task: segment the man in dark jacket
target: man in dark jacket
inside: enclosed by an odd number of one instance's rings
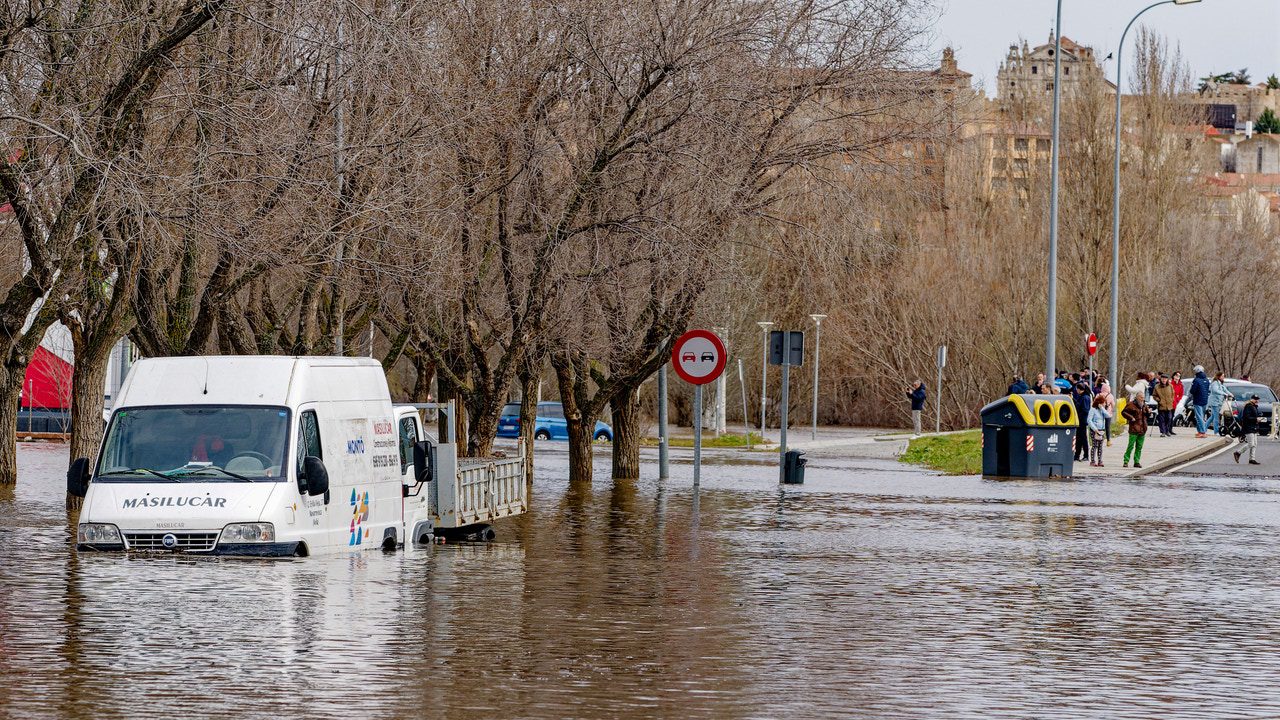
[[[1239,463],[1241,455],[1247,449],[1249,456],[1249,464],[1257,465],[1262,464],[1256,460],[1256,455],[1258,432],[1258,421],[1259,413],[1258,409],[1260,397],[1255,393],[1244,405],[1241,415],[1240,423],[1243,437],[1241,446],[1233,453],[1235,462]]]
[[[1076,382],[1072,389],[1072,400],[1077,414],[1078,424],[1075,446],[1075,461],[1087,460],[1089,451],[1088,444],[1088,430],[1087,419],[1091,405],[1091,398],[1088,386],[1083,382]]]
[[[1019,394],[1025,394],[1030,391],[1027,383],[1020,376],[1015,375],[1011,384],[1008,389],[1008,394],[1012,395]]]
[[[1195,377],[1189,389],[1190,398],[1197,429],[1196,437],[1201,438],[1206,437],[1206,426],[1205,419],[1206,411],[1209,401],[1209,392],[1210,382],[1202,366],[1198,365],[1195,368]]]
[[[910,401],[914,432],[915,436],[919,436],[922,432],[921,427],[922,412],[924,408],[927,396],[924,384],[921,380],[917,379],[912,387],[908,389],[907,396]]]

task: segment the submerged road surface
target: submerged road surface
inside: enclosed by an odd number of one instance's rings
[[[0,494],[0,717],[438,717],[1187,718],[1270,717],[1280,710],[1280,481],[1194,477],[1005,482],[935,476],[903,469],[890,461],[814,457],[804,487],[779,487],[773,458],[711,455],[700,493],[691,492],[689,464],[674,464],[675,479],[659,485],[652,464],[638,483],[608,481],[606,449],[596,456],[602,472],[591,489],[569,490],[563,445],[540,443],[532,513],[498,527],[498,541],[274,562],[74,553],[63,508],[64,446],[21,446],[21,484]]]

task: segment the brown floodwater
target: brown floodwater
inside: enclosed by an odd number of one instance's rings
[[[1280,713],[1280,481],[1201,478],[1002,482],[932,476],[882,461],[813,457],[805,486],[779,488],[772,455],[737,463],[711,452],[696,494],[685,455],[677,458],[672,480],[660,485],[651,463],[640,482],[613,484],[602,471],[593,489],[569,491],[563,446],[541,442],[531,513],[498,526],[498,541],[268,562],[161,555],[76,554],[63,505],[64,446],[22,445],[19,486],[0,495],[0,718],[209,717],[225,716],[617,718],[621,717],[1160,718],[1269,717]]]

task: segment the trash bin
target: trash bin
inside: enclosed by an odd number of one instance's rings
[[[999,477],[1072,477],[1075,451],[1075,436],[1079,429],[1079,419],[1070,397],[1063,395],[1011,395],[986,405],[981,411],[982,433],[983,475]]]
[[[790,450],[785,453],[784,460],[784,464],[783,483],[790,484],[803,484],[804,480],[805,467],[808,461],[803,458],[804,452],[796,450]]]

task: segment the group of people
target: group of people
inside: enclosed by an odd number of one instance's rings
[[[1180,371],[1171,373],[1138,371],[1134,384],[1124,386],[1125,402],[1120,413],[1127,425],[1128,442],[1123,458],[1123,467],[1141,468],[1141,457],[1148,427],[1147,400],[1154,399],[1156,406],[1156,421],[1161,438],[1176,436],[1174,418],[1187,393],[1195,422],[1197,439],[1206,437],[1209,430],[1222,434],[1222,408],[1235,399],[1225,383],[1225,375],[1219,371],[1211,381],[1202,366],[1197,365],[1190,385],[1185,388]],[[1075,460],[1083,461],[1087,456],[1092,467],[1103,467],[1102,447],[1111,445],[1111,427],[1118,403],[1106,377],[1084,370],[1079,373],[1058,371],[1054,380],[1047,380],[1044,373],[1038,373],[1031,385],[1016,375],[1008,389],[1009,394],[1070,394],[1080,423],[1075,445]],[[1233,457],[1237,463],[1247,451],[1250,464],[1260,464],[1256,458],[1259,424],[1259,397],[1253,394],[1245,404],[1239,419],[1243,440]]]

